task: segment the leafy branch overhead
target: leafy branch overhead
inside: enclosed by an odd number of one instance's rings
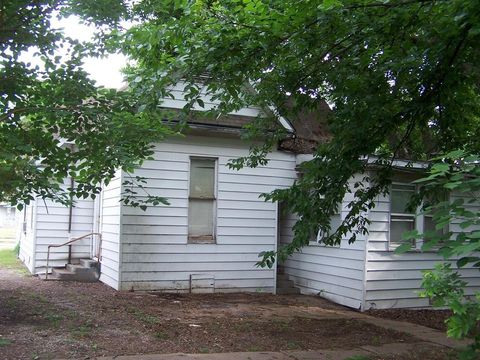
[[[129,172],[152,154],[151,144],[174,131],[162,124],[158,107],[163,99],[172,95],[168,89],[182,80],[186,101],[185,116],[197,107],[204,107],[201,94],[205,92],[220,104],[217,108],[206,111],[206,116],[219,116],[246,106],[275,107],[285,117],[294,119],[301,109],[314,111],[324,99],[333,107],[328,122],[330,140],[317,146],[312,161],[300,165],[302,176],[291,188],[264,195],[267,200],[280,201],[300,218],[295,227],[295,240],[277,254],[281,259],[305,245],[320,230],[329,234],[329,219],[347,193],[351,193],[347,216],[337,231],[323,239],[326,244],[337,244],[346,237],[353,241],[368,230],[367,211],[375,205],[374,198],[388,190],[392,161],[396,157],[425,160],[438,153],[461,148],[478,154],[479,72],[480,4],[466,0],[364,0],[293,1],[239,0],[214,1],[148,0],[127,3],[111,0],[100,5],[91,1],[42,1],[33,3],[17,0],[2,4],[0,22],[1,100],[0,145],[1,199],[16,203],[29,201],[33,193],[65,203],[70,198],[62,185],[65,176],[75,177],[74,196],[84,196],[97,191],[101,180],[108,182],[119,168]],[[130,88],[123,93],[97,88],[82,69],[83,56],[123,51],[133,61],[125,71]],[[261,165],[281,134],[273,130],[276,117],[256,121],[250,128],[250,139],[261,133],[266,144],[252,147],[251,156],[231,163],[234,168]],[[58,15],[75,14],[99,27],[97,41],[83,43],[69,39],[51,26],[51,18]],[[36,67],[22,61],[21,53],[35,46],[43,65]],[[132,27],[126,30],[120,26],[120,19],[130,20]],[[273,265],[275,253],[266,253],[263,259]],[[62,46],[67,54],[58,59],[56,54]],[[354,185],[348,185],[354,174],[360,174]]]
[[[99,183],[108,183],[118,169],[130,171],[152,154],[152,143],[173,132],[161,123],[159,114],[151,111],[138,111],[141,105],[136,97],[129,91],[120,92],[96,87],[82,67],[85,56],[102,56],[111,46],[106,41],[112,31],[119,28],[119,22],[127,13],[127,7],[119,0],[102,1],[101,6],[96,1],[37,1],[33,2],[17,0],[4,2],[0,5],[0,176],[0,201],[8,201],[21,207],[37,196],[66,204],[70,203],[72,198],[93,196],[100,191]],[[92,42],[82,42],[66,37],[63,32],[52,25],[54,18],[74,14],[80,16],[84,22],[96,24],[98,31]],[[63,181],[68,177],[74,178],[74,188],[69,188]]]
[[[184,79],[189,111],[200,97],[199,88],[221,102],[215,112],[224,113],[249,105],[275,105],[285,116],[294,118],[300,110],[315,110],[321,101],[327,100],[333,108],[328,125],[332,140],[317,146],[313,160],[301,166],[302,177],[290,188],[265,195],[267,200],[281,201],[300,218],[295,227],[295,241],[278,251],[280,259],[307,244],[318,230],[328,234],[330,217],[346,194],[353,193],[345,220],[339,230],[324,239],[326,244],[338,244],[342,236],[354,240],[369,229],[366,214],[378,195],[388,190],[393,157],[426,160],[438,153],[460,148],[475,152],[479,150],[479,76],[480,4],[465,0],[374,0],[286,1],[276,2],[258,0],[190,1],[149,0],[137,3],[132,10],[138,23],[121,38],[123,48],[137,63],[127,71],[130,79],[140,77],[142,81],[132,83],[132,88],[146,104],[154,104],[158,96],[164,95],[165,87]],[[268,149],[253,146],[250,160],[242,159],[231,165],[236,166],[262,164],[262,159],[276,141],[271,141]],[[362,174],[363,179],[352,188],[347,184],[354,174]],[[273,264],[275,253],[264,253],[263,265]],[[364,161],[373,154],[374,160]]]

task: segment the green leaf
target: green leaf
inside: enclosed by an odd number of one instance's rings
[[[411,250],[412,250],[413,245],[410,243],[404,243],[396,248],[394,252],[396,254],[402,254],[407,252]]]

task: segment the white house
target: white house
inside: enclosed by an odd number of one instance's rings
[[[127,206],[119,202],[130,175],[120,171],[95,200],[80,200],[75,207],[69,208],[38,200],[25,208],[20,234],[20,257],[33,274],[45,274],[48,245],[60,245],[70,239],[97,232],[102,236],[92,235],[71,245],[70,254],[71,259],[100,257],[100,281],[118,290],[153,290],[187,292],[231,292],[246,291],[277,292],[277,269],[263,269],[255,266],[261,251],[275,250],[278,246],[291,240],[294,215],[281,216],[277,204],[258,198],[261,193],[290,186],[297,176],[296,166],[308,157],[297,152],[307,152],[313,141],[326,135],[319,131],[286,141],[290,150],[297,148],[301,151],[277,150],[269,153],[269,165],[237,171],[227,167],[229,160],[248,154],[249,145],[239,139],[239,128],[263,110],[254,108],[245,108],[223,119],[212,121],[204,119],[191,123],[192,130],[187,137],[174,137],[156,145],[154,158],[145,162],[134,174],[147,178],[146,190],[151,194],[166,197],[171,205],[150,207],[145,211]],[[430,219],[402,213],[402,202],[414,189],[404,178],[394,183],[390,196],[378,198],[377,205],[368,215],[371,221],[369,235],[349,245],[346,238],[339,247],[325,247],[314,242],[289,258],[281,269],[302,293],[319,295],[341,304],[358,309],[429,306],[428,300],[419,298],[416,292],[420,287],[422,269],[430,269],[440,258],[437,253],[416,251],[396,256],[393,251],[402,231],[413,226],[430,227]],[[50,267],[64,267],[69,256],[69,246],[51,248]],[[463,273],[472,291],[479,289],[480,281],[476,270],[466,269]],[[176,98],[164,102],[163,107],[174,109],[183,108],[181,89],[177,89]],[[345,214],[346,197],[337,220]],[[287,129],[293,125],[284,119],[282,123]],[[307,114],[302,114],[307,121],[315,121]],[[207,109],[215,104],[204,100]],[[456,224],[451,224],[451,231],[458,231]],[[308,127],[297,131],[305,133]]]
[[[15,208],[7,204],[0,203],[0,228],[6,227],[10,227],[14,226],[15,222]]]

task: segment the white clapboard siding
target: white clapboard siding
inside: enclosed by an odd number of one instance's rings
[[[187,103],[184,97],[185,93],[185,83],[180,82],[175,85],[170,86],[168,89],[170,93],[170,96],[162,99],[161,102],[161,106],[165,108],[182,109]],[[210,110],[214,108],[219,104],[218,100],[212,99],[212,94],[206,94],[206,87],[202,87],[200,84],[200,97],[203,102],[203,106],[200,106],[197,104],[194,105],[194,109],[200,111],[205,111]],[[254,107],[246,107],[233,112],[231,114],[247,116],[252,117],[257,117],[261,112],[260,108]]]
[[[16,217],[17,225],[17,237],[20,246],[19,253],[19,257],[20,259],[31,273],[35,273],[35,232],[36,210],[36,203],[35,201],[24,207],[22,211],[17,213]]]
[[[117,290],[120,288],[120,251],[121,229],[122,214],[121,213],[122,208],[120,202],[122,191],[122,175],[121,171],[117,171],[114,178],[103,190],[101,202],[100,221],[100,227],[102,236],[101,251],[101,272],[100,281],[101,281]]]
[[[29,262],[35,267],[30,269],[33,273],[38,274],[45,273],[46,267],[47,251],[49,245],[59,245],[69,241],[69,239],[87,234],[93,231],[93,200],[89,198],[87,199],[75,199],[75,204],[72,209],[72,213],[71,232],[69,234],[69,207],[49,200],[36,199],[32,206],[28,207],[27,222],[28,242],[25,242],[21,247],[29,248],[29,251],[35,258]],[[64,267],[68,260],[68,245],[56,248],[51,248],[50,267]],[[73,262],[80,258],[86,258],[90,257],[91,251],[90,239],[86,239],[73,244],[71,253]],[[70,180],[66,178],[63,186],[66,187],[70,186]],[[26,257],[22,256],[25,263],[29,266]]]
[[[390,200],[388,195],[378,197],[374,208],[370,210],[369,217],[371,222],[368,241],[365,305],[365,309],[374,308],[380,309],[389,308],[405,308],[430,307],[429,300],[418,296],[421,290],[422,270],[430,270],[443,259],[435,251],[423,252],[410,252],[399,255],[394,253],[389,247],[389,240]],[[467,281],[468,285],[465,293],[472,294],[480,289],[480,280],[477,270],[465,268],[460,270],[463,280]],[[450,225],[450,230],[455,233],[461,230],[454,225]],[[451,200],[459,196],[453,195]]]
[[[273,160],[268,165],[253,169],[231,170],[226,165],[232,158],[248,155],[248,146],[239,140],[196,136],[190,136],[186,139],[173,139],[156,145],[153,159],[146,162],[134,173],[147,178],[146,188],[150,194],[167,198],[171,205],[150,207],[145,211],[122,205],[121,289],[179,291],[189,291],[191,274],[213,278],[214,291],[274,291],[275,270],[256,268],[260,252],[275,249],[277,238],[277,205],[259,198],[262,193],[289,186],[295,177],[295,156],[287,153],[273,152],[268,156]],[[216,244],[188,244],[188,201],[190,156],[217,158]]]
[[[331,247],[323,246],[313,243],[290,256],[284,264],[285,272],[303,294],[313,294],[321,296],[340,304],[358,309],[362,309],[364,286],[365,258],[365,240],[360,238],[353,244],[348,244],[348,239],[344,239],[339,247]],[[285,214],[281,217],[280,232],[281,243],[286,244],[292,241],[294,235],[292,228],[298,218],[292,214]],[[343,217],[348,211],[346,207],[349,199],[346,195],[341,207]]]

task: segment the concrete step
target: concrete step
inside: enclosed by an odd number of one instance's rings
[[[293,287],[291,288],[277,288],[276,291],[277,295],[295,294],[300,294],[300,289]]]
[[[98,261],[90,259],[80,259],[80,265],[86,268],[98,268]]]
[[[53,268],[52,271],[51,278],[58,279],[56,280],[71,281],[75,281],[75,274],[65,268]]]
[[[67,281],[90,282],[94,282],[98,281],[99,277],[99,272],[96,266],[92,265],[88,259],[81,259],[81,264],[67,264],[65,268],[56,268],[52,269],[52,278],[59,280]],[[88,266],[82,266],[86,264]]]
[[[277,279],[277,288],[293,288],[294,286],[294,282],[291,280],[281,280]]]

